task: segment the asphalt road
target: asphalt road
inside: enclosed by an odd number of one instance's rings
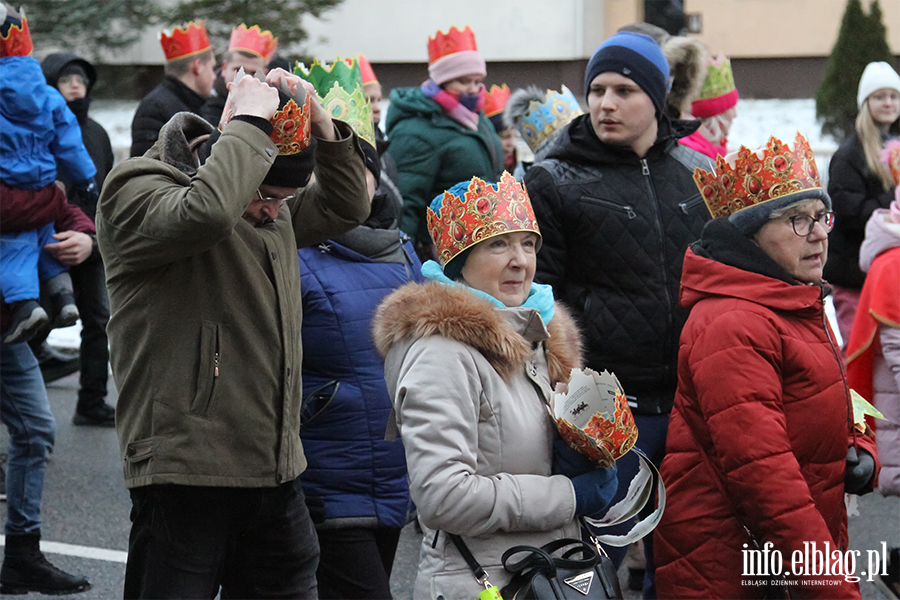
[[[44,548],[50,560],[62,569],[87,575],[94,585],[92,590],[72,597],[80,600],[120,598],[124,579],[124,560],[130,524],[129,519],[130,500],[123,483],[115,430],[73,426],[71,420],[75,406],[77,387],[77,374],[60,380],[48,386],[48,395],[58,423],[57,443],[47,470],[43,504],[43,541],[57,543],[53,548]],[[875,493],[859,499],[858,514],[850,517],[851,548],[861,550],[864,563],[866,551],[879,549],[883,540],[888,547],[900,545],[900,498],[883,498]],[[420,538],[411,526],[403,531],[392,578],[392,586],[396,599],[410,599],[414,579]],[[865,600],[880,600],[885,597],[863,577],[861,594]],[[9,440],[1,427],[0,443],[4,449]],[[116,393],[110,381],[110,402],[115,403]],[[626,598],[638,598],[640,594],[626,591]],[[5,502],[0,507],[0,517],[5,518]],[[38,593],[17,598],[39,598]],[[858,570],[866,570],[865,563]]]

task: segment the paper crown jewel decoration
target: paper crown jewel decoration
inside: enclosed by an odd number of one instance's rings
[[[359,53],[358,58],[362,81],[363,86],[373,83],[378,83],[378,80],[369,62],[364,55],[360,54]],[[345,60],[351,60],[350,58]]]
[[[518,120],[518,128],[529,147],[536,152],[555,134],[563,129],[576,117],[584,113],[574,95],[566,86],[562,86],[561,92],[547,90],[546,99],[543,103],[533,101],[529,104],[527,112]]]
[[[466,25],[462,32],[455,26],[451,26],[446,35],[438,29],[434,37],[429,37],[428,46],[429,65],[446,56],[465,51],[477,51],[477,47],[474,34],[470,26]]]
[[[526,189],[505,171],[498,183],[490,184],[477,177],[471,179],[464,193],[460,197],[449,191],[443,192],[438,213],[430,206],[426,210],[428,230],[437,249],[439,262],[442,268],[467,248],[494,236],[517,231],[531,231],[541,235]]]
[[[812,150],[803,135],[797,132],[793,149],[771,135],[766,145],[755,152],[744,146],[736,153],[729,154],[727,158],[718,155],[715,173],[710,173],[699,168],[695,169],[693,178],[713,218],[727,217],[742,210],[771,201],[785,198],[799,192],[822,189]]]
[[[176,26],[170,34],[165,31],[160,32],[159,39],[167,61],[171,61],[196,55],[205,51],[211,47],[204,24],[202,20],[196,22],[192,21],[185,27]]]
[[[324,108],[329,111],[332,117],[346,122],[353,128],[357,135],[375,147],[375,136],[372,109],[365,98],[359,62],[354,58],[338,59],[329,66],[314,59],[309,70],[301,63],[297,63],[293,73],[313,84]]]
[[[882,161],[888,166],[896,186],[900,189],[900,140],[896,139],[892,139],[885,143],[885,147],[882,153]]]
[[[508,102],[511,94],[510,90],[506,83],[500,87],[492,85],[489,91],[486,92],[484,108],[485,116],[489,118],[502,113]]]
[[[691,104],[691,112],[693,116],[700,118],[718,115],[735,106],[739,98],[735,83],[730,61],[721,51],[708,67],[705,79],[698,98]]]
[[[230,38],[229,51],[239,51],[249,53],[264,59],[267,63],[271,59],[277,49],[278,41],[269,30],[263,31],[257,24],[249,28],[243,22],[239,27],[233,30]]]
[[[304,93],[299,97],[303,91],[302,86],[296,94],[292,94],[286,83],[282,81],[280,106],[270,120],[273,128],[270,138],[277,147],[280,156],[286,156],[298,154],[311,144],[311,96]],[[229,93],[218,128],[221,132],[227,123],[231,121],[234,115],[231,92]],[[242,77],[247,76],[241,66],[234,79],[234,86],[238,83]],[[257,71],[256,77],[265,82],[264,76]]]
[[[0,35],[0,57],[17,56],[29,56],[33,49],[33,44],[25,15],[21,11],[21,26],[12,24],[5,36]],[[5,6],[3,10],[5,19]]]
[[[569,382],[557,384],[553,394],[553,411],[559,433],[567,444],[600,465],[610,468],[635,445],[638,437],[638,431],[622,387],[615,375],[606,371],[599,373],[587,368],[582,370],[573,369]]]

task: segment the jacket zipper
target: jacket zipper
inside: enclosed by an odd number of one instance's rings
[[[665,236],[662,223],[661,213],[659,209],[659,201],[651,178],[648,164],[646,158],[641,158],[642,173],[646,179],[650,194],[653,201],[652,204],[656,213],[655,225],[657,232],[659,247],[659,255],[661,260],[661,264],[666,302],[669,309],[672,305],[672,298],[669,283],[669,277],[668,264],[665,246]],[[665,349],[667,353],[670,349],[672,345],[671,335],[672,337],[673,316],[671,310],[666,310],[666,324]],[[666,368],[668,373],[669,367]]]
[[[845,393],[849,430],[853,436],[854,448],[858,449],[856,430],[852,410],[852,399],[846,375],[844,364],[841,358],[834,340],[832,334],[824,309],[825,289],[821,287],[820,294],[820,298],[822,302],[822,306],[821,313],[823,325],[831,347],[833,355],[838,364]]]
[[[687,201],[679,203],[678,207],[679,206],[685,215],[690,215],[689,210],[696,206],[700,204],[703,200],[702,195],[691,199]]]
[[[629,219],[633,219],[636,218],[636,214],[632,206],[621,204],[607,200],[586,196],[582,196],[582,199],[587,202],[619,210],[625,211]]]

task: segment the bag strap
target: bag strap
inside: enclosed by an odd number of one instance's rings
[[[480,564],[468,548],[460,535],[447,533],[449,537],[459,551],[468,566],[478,582],[488,588],[492,587],[488,579],[488,575]]]

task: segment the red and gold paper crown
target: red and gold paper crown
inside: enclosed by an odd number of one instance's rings
[[[185,28],[175,27],[170,35],[164,31],[159,33],[159,39],[167,61],[171,61],[202,53],[211,47],[205,27],[202,20],[196,22],[190,21]]]
[[[499,183],[490,184],[477,177],[472,178],[461,197],[448,190],[443,193],[438,212],[433,211],[434,202],[427,210],[427,226],[438,253],[439,262],[442,268],[464,250],[494,236],[517,231],[531,231],[541,235],[526,189],[511,175],[504,171]]]
[[[301,107],[293,98],[289,98],[274,114],[270,121],[274,128],[269,138],[277,145],[279,156],[286,156],[299,153],[309,146],[311,142],[311,94],[307,94]],[[225,125],[231,121],[234,115],[231,92],[229,94],[218,127],[219,131],[224,130]],[[279,96],[284,99],[283,91]]]
[[[262,31],[258,24],[248,28],[243,22],[239,27],[233,30],[230,38],[229,51],[239,51],[249,53],[262,58],[267,62],[271,59],[277,48],[278,42],[270,30]]]
[[[373,83],[379,83],[370,64],[364,55],[360,54],[358,56],[358,63],[360,68],[363,86]],[[349,62],[353,59],[345,59],[351,67],[353,65]]]
[[[21,14],[21,26],[11,25],[6,36],[0,36],[0,57],[15,56],[29,56],[33,49],[33,44],[26,19],[24,14]]]
[[[477,51],[477,47],[474,34],[470,27],[467,24],[461,32],[456,26],[451,26],[447,34],[445,34],[439,30],[433,38],[429,37],[428,43],[429,65],[433,64],[442,57],[464,51]]]
[[[812,150],[803,135],[797,132],[793,150],[774,136],[770,137],[766,145],[755,152],[746,147],[741,147],[734,157],[733,163],[718,155],[715,174],[699,169],[695,169],[693,178],[713,218],[726,217],[747,208],[789,196],[798,192],[822,189]]]
[[[489,118],[502,112],[505,108],[511,94],[510,90],[506,83],[500,87],[492,85],[489,91],[486,92],[485,102],[484,106],[485,116]]]

